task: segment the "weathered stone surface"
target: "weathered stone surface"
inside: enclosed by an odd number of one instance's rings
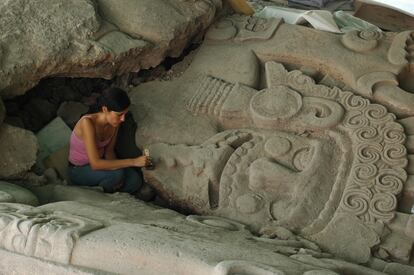
[[[290,275],[305,274],[348,274],[375,275],[384,274],[379,271],[340,260],[320,251],[317,245],[292,234],[288,240],[260,238],[252,235],[243,224],[228,219],[209,216],[182,215],[170,210],[162,209],[142,203],[125,194],[115,194],[111,195],[76,187],[58,186],[51,188],[46,186],[37,188],[34,192],[40,197],[46,192],[49,201],[56,201],[36,208],[21,204],[0,203],[0,217],[3,227],[0,243],[2,247],[0,265],[4,271],[14,270],[16,257],[21,261],[18,269],[24,273],[36,265],[36,270],[56,270],[54,263],[60,263],[61,273],[73,271],[77,274],[86,274],[80,271],[86,268],[95,274],[105,272],[120,274],[136,274],[137,269],[143,274],[212,274],[216,275],[237,273],[248,274]],[[413,270],[401,264],[396,270],[402,270],[402,275],[407,275]],[[15,225],[24,223],[27,231],[15,231]],[[17,236],[23,241],[17,244],[9,242]],[[378,269],[388,268],[387,264],[377,264]],[[3,264],[2,261],[12,262],[12,266]]]
[[[61,148],[56,150],[43,160],[43,164],[45,168],[51,168],[55,169],[61,179],[63,179],[69,182],[69,178],[67,173],[68,165],[69,145],[67,143],[66,146],[61,147]]]
[[[38,149],[38,145],[36,137],[32,132],[19,128],[8,125],[4,123],[0,127],[0,145],[0,178],[11,178],[27,171],[31,168],[36,161],[36,154]]]
[[[71,101],[67,101],[62,103],[57,111],[57,115],[62,118],[62,119],[69,127],[73,129],[73,128],[78,120],[79,120],[81,116],[87,112],[89,108],[85,104],[78,102]]]
[[[142,0],[138,1],[124,0],[48,0],[40,2],[25,0],[7,0],[0,3],[0,34],[0,94],[9,97],[21,94],[35,85],[42,78],[49,76],[98,77],[107,78],[124,73],[158,65],[167,56],[177,56],[195,36],[200,35],[213,19],[216,11],[215,1],[208,0],[186,1],[173,0],[165,1]]]
[[[60,117],[57,117],[47,125],[40,131],[38,132],[36,136],[39,143],[40,149],[39,147],[38,161],[41,162],[47,157],[56,151],[68,145],[70,140],[71,130]]]
[[[2,181],[0,181],[0,202],[18,203],[36,206],[40,203],[39,202],[37,198],[33,193],[28,190],[17,185]]]

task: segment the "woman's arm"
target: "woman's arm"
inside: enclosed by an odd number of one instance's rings
[[[116,159],[112,160],[100,159],[96,143],[96,138],[95,127],[90,119],[84,119],[80,122],[80,126],[82,131],[82,137],[85,144],[86,150],[89,160],[90,165],[93,170],[112,170],[129,167],[143,167],[148,165],[148,159],[144,156],[128,159],[122,159],[118,160]]]

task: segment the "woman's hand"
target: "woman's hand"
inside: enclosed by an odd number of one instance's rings
[[[151,165],[151,161],[149,157],[145,156],[141,156],[134,159],[134,166],[139,167],[145,167]]]

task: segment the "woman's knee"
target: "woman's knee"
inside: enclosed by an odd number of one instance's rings
[[[142,185],[143,181],[142,177],[135,169],[131,168],[126,168],[125,171],[125,180],[123,188],[120,190],[123,192],[133,193],[137,192]]]
[[[108,178],[110,178],[114,181],[117,182],[122,181],[125,177],[125,173],[124,169],[119,169],[115,170],[107,171],[108,173]]]
[[[116,191],[117,187],[122,185],[125,179],[125,173],[123,169],[118,169],[116,170],[106,171],[106,174],[99,184],[102,188],[103,187],[105,192],[109,192],[111,193],[115,191]]]

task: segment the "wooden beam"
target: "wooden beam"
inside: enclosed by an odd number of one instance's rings
[[[233,10],[237,13],[243,14],[246,15],[252,15],[254,14],[254,10],[246,0],[227,0]]]

